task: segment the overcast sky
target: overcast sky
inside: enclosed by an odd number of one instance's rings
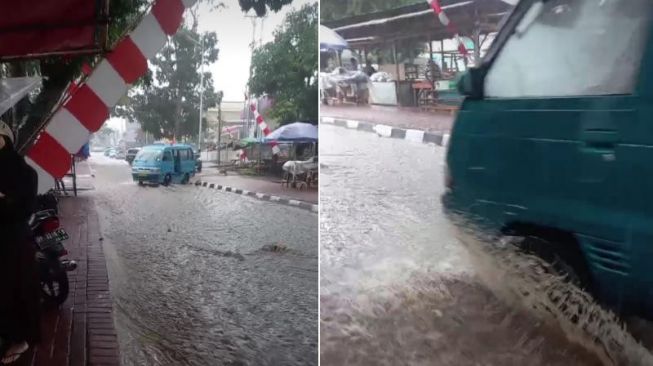
[[[218,61],[209,67],[213,75],[215,90],[224,90],[224,101],[242,101],[244,97],[245,86],[249,76],[249,69],[251,52],[249,47],[252,40],[253,27],[251,18],[247,18],[240,8],[237,0],[224,0],[226,8],[211,11],[206,4],[199,4],[199,13],[198,26],[200,32],[211,31],[216,32],[220,51]],[[285,15],[294,9],[298,9],[305,4],[315,3],[315,0],[293,0],[292,4],[285,7],[278,13],[269,13],[264,20],[256,19],[256,40],[262,39],[263,44],[273,39],[273,32],[282,22]],[[124,131],[124,122],[119,119],[111,119],[108,123],[110,127]],[[254,14],[252,9],[248,15]]]

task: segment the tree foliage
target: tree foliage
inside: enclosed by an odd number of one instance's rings
[[[274,41],[266,44],[255,50],[252,59],[252,77],[249,82],[250,92],[258,96],[266,94],[274,100],[275,104],[270,113],[271,117],[278,120],[283,124],[299,120],[312,121],[316,122],[318,114],[318,86],[317,82],[318,54],[317,34],[318,30],[318,3],[304,5],[300,10],[289,13],[282,24],[274,33]]]
[[[277,12],[284,6],[292,3],[292,0],[239,0],[239,4],[242,10],[246,12],[250,10],[250,9],[254,9],[256,13],[259,17],[265,16],[269,11]]]
[[[419,3],[424,0],[331,0],[321,2],[320,15],[323,22],[331,21],[349,17],[367,14],[396,8],[408,5]]]
[[[138,121],[144,131],[150,132],[155,138],[188,137],[197,136],[199,129],[200,89],[200,73],[202,62],[202,41],[205,67],[218,59],[217,35],[213,32],[198,34],[194,25],[192,28],[182,28],[169,41],[151,63],[152,81],[130,91],[129,95],[114,111],[115,115],[126,118],[129,122]],[[204,81],[203,110],[216,105],[217,97],[213,87],[212,73],[204,71]],[[205,119],[202,127],[206,127]]]

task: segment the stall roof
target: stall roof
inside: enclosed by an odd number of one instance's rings
[[[435,40],[448,39],[452,37],[451,32],[439,22],[427,2],[359,16],[356,16],[323,23],[336,31],[353,45],[370,45],[388,42],[395,40],[414,38]],[[512,6],[501,0],[441,0],[443,9],[451,21],[458,27],[460,34],[470,36],[478,25],[482,33],[497,32],[501,19],[510,12]]]
[[[31,58],[59,54],[93,53],[102,51],[106,46],[106,37],[108,22],[108,0],[60,0],[54,1],[32,0],[18,0],[16,1],[0,1],[0,61],[21,58]]]

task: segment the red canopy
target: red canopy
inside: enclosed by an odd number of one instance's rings
[[[15,58],[37,57],[55,54],[90,53],[102,51],[106,44],[107,16],[107,0],[19,0],[17,1],[0,1],[0,60]]]

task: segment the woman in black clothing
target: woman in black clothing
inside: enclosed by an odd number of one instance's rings
[[[13,132],[4,122],[0,121],[0,295],[0,363],[9,363],[14,361],[33,344],[40,340],[40,301],[38,271],[35,260],[35,253],[28,221],[35,208],[37,192],[37,174],[13,148]]]

